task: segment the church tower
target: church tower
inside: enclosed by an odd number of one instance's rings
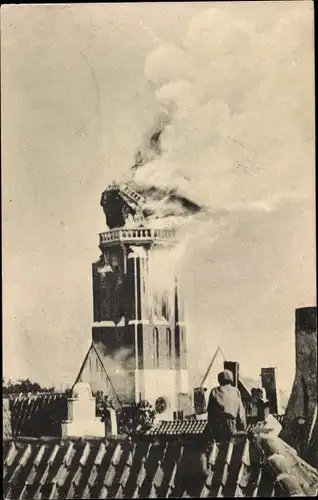
[[[123,405],[146,399],[154,406],[161,419],[172,419],[175,411],[191,412],[188,381],[186,335],[183,303],[178,279],[174,271],[166,272],[164,262],[175,244],[175,230],[166,228],[158,229],[151,227],[151,219],[146,218],[145,199],[129,186],[111,185],[102,195],[101,202],[106,218],[108,230],[99,234],[100,259],[92,265],[93,275],[93,293],[94,321],[92,329],[92,347],[96,361],[89,354],[77,379],[91,383],[93,390],[105,390],[97,380],[95,372],[98,368],[98,364],[102,363],[112,388]]]

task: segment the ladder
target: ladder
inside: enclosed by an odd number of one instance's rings
[[[119,193],[126,202],[129,203],[133,202],[140,206],[144,204],[145,204],[145,198],[139,194],[127,185],[122,185],[124,186],[120,186],[120,188]]]

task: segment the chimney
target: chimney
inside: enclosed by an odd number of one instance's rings
[[[228,370],[232,372],[234,381],[234,384],[232,384],[236,387],[238,387],[239,375],[239,363],[237,362],[228,361],[224,361],[224,370]]]
[[[268,400],[269,408],[269,413],[278,415],[279,411],[278,397],[277,384],[277,380],[276,367],[270,367],[266,368],[261,368],[261,380],[263,389],[265,390],[266,398]]]
[[[292,390],[286,410],[283,428],[282,437],[290,444],[302,455],[306,449],[315,414],[317,402],[317,308],[315,307],[296,308],[295,315],[296,357],[296,371]]]
[[[269,405],[268,401],[264,397],[264,393],[262,388],[253,387],[251,391],[251,416],[254,417],[257,422],[267,421],[269,413]]]
[[[197,387],[199,388],[194,388],[194,408],[195,412],[197,415],[201,415],[207,412],[207,389],[203,387]]]
[[[296,335],[300,333],[317,333],[317,307],[306,307],[302,308],[296,309],[295,315],[296,331]],[[296,353],[297,356],[297,350]]]
[[[100,421],[95,415],[96,407],[95,399],[92,394],[89,384],[81,382],[77,382],[73,388],[72,393],[72,397],[68,399],[68,419],[62,423],[62,437],[83,437],[88,436],[93,437],[105,437],[105,424]]]

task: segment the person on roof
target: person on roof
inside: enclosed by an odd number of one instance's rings
[[[246,416],[239,390],[233,385],[234,381],[232,372],[228,370],[224,370],[223,372],[219,373],[218,378],[219,386],[212,389],[209,398],[207,411],[208,413],[208,420],[205,432],[205,436],[209,442],[208,446],[204,445],[204,452],[203,450],[200,457],[201,467],[201,472],[204,478],[209,477],[208,455],[211,445],[211,441],[215,440],[219,442],[227,441],[236,430],[246,430]]]
[[[218,378],[219,386],[212,389],[209,398],[207,412],[208,410],[208,416],[207,431],[212,439],[219,439],[223,440],[229,438],[232,433],[237,430],[246,430],[246,416],[239,390],[233,385],[234,381],[232,372],[229,370],[225,370],[218,374]]]

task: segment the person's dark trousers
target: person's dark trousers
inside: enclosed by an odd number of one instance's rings
[[[200,457],[201,465],[201,469],[203,477],[207,478],[209,475],[208,456],[208,452],[211,448],[213,441],[219,442],[229,441],[231,437],[236,430],[236,421],[233,417],[229,416],[222,417],[216,418],[212,421],[208,422],[205,430],[204,435],[205,439],[202,452]]]

